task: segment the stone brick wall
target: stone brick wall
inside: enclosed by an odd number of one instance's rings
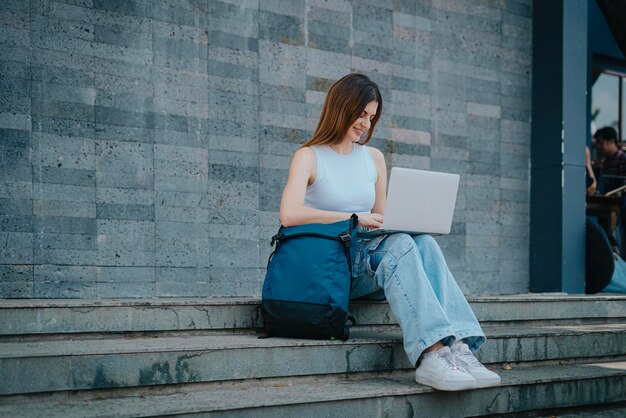
[[[531,25],[530,1],[400,0],[389,1],[297,0],[153,0],[4,0],[0,10],[0,298],[89,298],[224,295],[259,295],[270,250],[269,237],[277,231],[280,199],[292,153],[313,133],[328,86],[351,70],[366,73],[379,84],[386,105],[372,145],[385,152],[387,165],[450,171],[462,174],[452,235],[437,238],[459,283],[468,294],[500,294],[526,291],[528,284]]]

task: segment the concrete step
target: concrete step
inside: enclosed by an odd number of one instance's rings
[[[123,334],[103,336],[94,339],[90,337],[27,341],[7,341],[0,343],[0,395],[67,390],[95,389],[271,377],[343,373],[412,368],[402,346],[402,335],[399,326],[362,326],[353,328],[349,341],[278,338],[259,339],[254,332],[164,332],[127,336]],[[544,326],[488,326],[482,327],[489,339],[477,355],[485,364],[505,363],[595,361],[626,358],[626,324]]]
[[[0,335],[101,332],[150,331],[205,329],[248,329],[262,326],[262,318],[259,310],[260,300],[256,298],[162,298],[158,299],[118,299],[96,300],[56,299],[0,300]],[[479,320],[485,325],[500,323],[571,324],[626,322],[626,295],[603,295],[575,296],[559,294],[530,294],[526,295],[479,297],[468,298]],[[382,325],[397,324],[397,320],[386,301],[353,300],[349,308],[360,325]]]
[[[604,418],[622,418],[626,417],[626,402],[621,402],[617,403],[586,406],[582,406],[566,408],[562,408],[539,412],[532,415],[533,417],[552,418],[556,416],[560,418],[579,418],[583,417]]]
[[[536,365],[529,367],[515,367],[511,370],[497,370],[502,377],[502,386],[459,392],[440,392],[414,382],[414,370],[402,370],[374,373],[369,372],[316,376],[256,379],[223,382],[72,392],[4,397],[0,403],[0,416],[21,417],[136,417],[189,415],[211,417],[340,417],[345,418],[419,416],[480,416],[603,404],[626,401],[626,362],[603,362],[590,364],[556,365]]]

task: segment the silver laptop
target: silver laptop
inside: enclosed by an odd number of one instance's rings
[[[428,233],[433,234],[446,234],[450,232],[460,178],[458,174],[395,167],[391,168],[384,218],[382,227],[359,231],[357,235],[369,237],[392,232],[404,232],[414,234]]]

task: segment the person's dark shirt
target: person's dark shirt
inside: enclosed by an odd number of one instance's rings
[[[626,153],[619,148],[615,153],[602,159],[599,164],[599,170],[603,178],[604,188],[604,192],[611,190],[624,184],[624,180],[610,177],[605,177],[606,175],[613,176],[621,176],[626,177]]]
[[[623,176],[626,176],[626,154],[623,150],[618,149],[615,153],[609,156],[604,157],[600,162],[600,172],[603,174]]]

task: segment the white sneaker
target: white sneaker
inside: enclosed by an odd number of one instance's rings
[[[424,354],[421,363],[416,369],[416,382],[422,384],[430,386],[440,390],[446,390],[450,391],[472,389],[477,387],[477,381],[459,365],[449,347],[445,346],[443,348],[433,351]]]
[[[499,375],[488,369],[478,361],[469,348],[468,344],[462,343],[457,344],[453,344],[451,351],[461,366],[476,379],[478,388],[494,386],[500,385],[501,379]]]

